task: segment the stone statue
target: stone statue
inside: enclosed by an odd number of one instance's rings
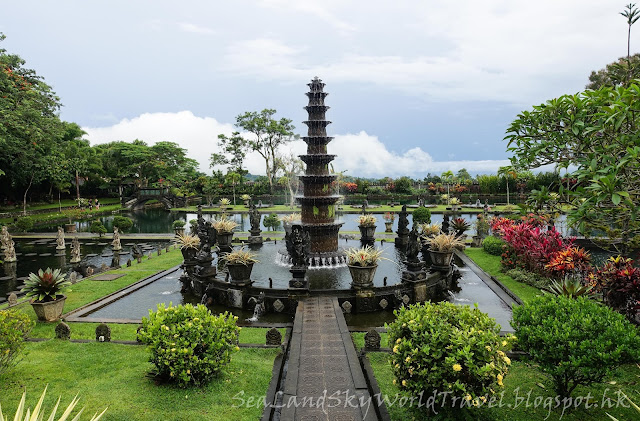
[[[408,213],[406,209],[407,209],[405,204],[404,206],[403,204],[401,212],[399,212],[398,228],[397,232],[399,236],[405,236],[409,233],[408,226],[409,225],[408,218]]]
[[[410,232],[408,241],[406,254],[408,262],[415,263],[420,262],[418,255],[421,249],[420,236],[417,229],[418,224],[414,223]]]
[[[250,222],[251,228],[250,230],[251,234],[255,236],[260,235],[261,230],[260,227],[261,220],[261,216],[257,209],[255,205],[252,204],[249,216],[250,216]]]
[[[443,216],[443,220],[441,229],[444,234],[448,234],[450,225],[449,216],[446,212]]]
[[[56,245],[56,250],[65,250],[66,248],[65,238],[63,228],[59,226],[58,229],[56,240],[57,246]]]
[[[139,246],[135,244],[134,244],[131,249],[132,257],[136,259],[140,257],[142,257],[143,254]]]
[[[116,227],[114,227],[113,239],[112,244],[112,248],[115,252],[116,251],[122,250],[122,248],[120,240],[119,229]]]
[[[78,238],[79,237],[74,237],[72,241],[71,250],[71,258],[70,263],[78,263],[81,261],[80,244]]]
[[[291,241],[291,255],[292,263],[294,267],[302,267],[307,266],[307,260],[306,245],[308,244],[309,234],[304,232],[301,225],[293,225],[292,228],[290,237]]]
[[[4,254],[4,262],[6,263],[15,262],[17,261],[15,248],[15,244],[10,235],[5,245]]]
[[[367,214],[367,210],[368,204],[367,200],[365,199],[362,205],[362,214],[365,215]]]
[[[7,245],[10,238],[10,236],[8,232],[7,226],[3,226],[0,235],[0,239],[1,249],[5,249]]]

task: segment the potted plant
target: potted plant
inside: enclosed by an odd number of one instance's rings
[[[489,233],[490,227],[489,223],[483,214],[478,214],[477,218],[474,224],[476,230],[476,234],[473,238],[472,245],[475,247],[479,247],[482,245],[482,241]]]
[[[177,235],[176,239],[176,243],[180,246],[183,257],[185,261],[190,260],[194,260],[198,251],[200,244],[200,238],[196,236],[192,235],[187,235],[183,233]]]
[[[356,289],[368,288],[373,287],[373,279],[378,266],[378,262],[382,257],[383,250],[374,248],[368,245],[358,249],[352,248],[345,251],[347,259],[347,263],[352,279],[352,287]]]
[[[172,224],[172,226],[176,235],[184,234],[186,222],[182,220],[174,220]]]
[[[454,233],[448,234],[441,233],[431,238],[426,238],[425,241],[429,248],[429,253],[433,268],[449,268],[453,255],[454,249],[465,244]]]
[[[239,197],[243,200],[245,206],[248,206],[249,204],[250,199],[251,201],[251,196],[247,194],[244,194]]]
[[[394,221],[396,217],[395,213],[391,212],[386,212],[383,217],[385,225],[385,232],[393,232],[392,230]]]
[[[221,210],[224,210],[229,209],[231,203],[230,199],[226,198],[221,198],[219,202],[219,206]]]
[[[461,202],[457,197],[453,197],[449,200],[449,204],[451,205],[451,210],[455,211],[458,210],[461,203]]]
[[[230,246],[232,241],[233,235],[233,231],[238,225],[236,222],[230,219],[226,215],[222,214],[219,218],[212,220],[212,226],[216,229],[217,235],[217,241],[220,246]]]
[[[76,226],[75,221],[81,219],[84,212],[83,210],[76,208],[68,209],[62,212],[64,216],[68,219],[69,223],[64,225],[65,232],[76,232]]]
[[[455,235],[461,239],[462,240],[466,239],[466,235],[464,234],[471,226],[471,225],[468,221],[463,218],[459,217],[455,218],[451,221],[451,226],[455,232]]]
[[[360,215],[358,220],[359,228],[360,229],[362,238],[366,238],[369,239],[374,238],[375,234],[376,224],[377,220],[375,216],[367,214],[363,215]]]
[[[241,283],[249,281],[254,263],[260,263],[256,258],[256,254],[243,248],[232,251],[229,253],[224,255],[223,259],[225,260],[227,269],[231,278],[231,281],[235,283]]]
[[[61,269],[54,269],[48,268],[44,271],[40,268],[37,273],[30,273],[28,277],[25,281],[25,285],[20,292],[25,292],[27,297],[32,297],[31,304],[37,316],[39,321],[54,321],[59,319],[63,312],[64,304],[66,297],[63,293],[70,284],[70,282],[65,281],[65,275],[61,273]]]
[[[282,222],[285,232],[289,234],[291,233],[291,229],[292,225],[293,225],[300,222],[301,220],[301,214],[299,213],[290,213],[292,214],[287,214],[281,217],[280,218],[281,223]]]

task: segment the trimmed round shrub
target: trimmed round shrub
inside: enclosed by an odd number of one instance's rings
[[[503,252],[503,245],[506,245],[505,241],[497,237],[492,236],[488,236],[483,240],[482,244],[483,250],[487,253],[492,255],[501,256]]]
[[[16,228],[23,232],[27,232],[33,228],[34,224],[33,220],[29,217],[23,217],[18,219],[15,223]]]
[[[274,231],[278,229],[280,226],[280,220],[277,214],[274,213],[264,217],[263,222],[263,224],[265,227]]]
[[[120,216],[115,216],[113,220],[113,226],[118,228],[121,232],[125,232],[133,227],[133,222],[131,218]]]
[[[175,230],[177,228],[181,228],[185,226],[186,225],[186,221],[182,220],[175,220],[172,222],[172,226]]]
[[[620,365],[636,361],[640,356],[640,338],[637,327],[630,324],[624,316],[596,302],[584,297],[573,298],[551,295],[544,295],[535,298],[523,306],[514,307],[512,325],[516,331],[519,347],[552,378],[554,388],[561,397],[568,397],[577,385],[587,385],[601,381]]]
[[[238,350],[237,337],[239,330],[236,324],[238,318],[226,312],[217,316],[213,315],[204,305],[193,306],[192,304],[165,307],[164,303],[158,305],[157,311],[150,310],[148,318],[143,318],[142,327],[138,334],[138,339],[147,345],[151,353],[150,360],[155,366],[155,374],[160,378],[183,387],[190,385],[202,385],[209,381],[225,366],[230,362],[232,353]]]
[[[412,214],[413,222],[416,223],[431,223],[431,213],[429,209],[424,207],[418,207],[418,208],[414,210]]]
[[[13,311],[6,310],[0,312],[0,375],[15,365],[19,361],[18,357],[26,345],[25,339],[35,324],[26,314]]]
[[[103,234],[107,233],[107,229],[106,228],[102,223],[102,222],[98,220],[93,220],[90,227],[90,232],[93,233],[98,234],[101,238]]]
[[[460,306],[448,302],[432,303],[427,302],[396,310],[396,320],[387,326],[392,354],[391,361],[396,385],[409,396],[418,396],[422,393],[429,398],[435,394],[439,404],[443,409],[456,410],[462,407],[480,406],[503,386],[503,381],[511,362],[505,353],[512,345],[513,337],[500,337],[500,327],[495,321],[476,307]],[[441,392],[449,393],[444,401]]]

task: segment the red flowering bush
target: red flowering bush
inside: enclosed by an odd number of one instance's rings
[[[553,255],[550,261],[545,267],[547,269],[551,272],[552,276],[561,279],[571,275],[578,275],[582,278],[586,278],[592,267],[590,262],[591,260],[591,256],[589,252],[582,248],[576,247],[570,247],[559,251]]]
[[[502,256],[502,263],[504,267],[509,269],[516,268],[522,268],[535,273],[545,276],[549,273],[547,266],[557,253],[571,247],[573,239],[564,239],[560,233],[554,228],[549,229],[523,222],[518,224],[510,224],[503,222],[498,222],[502,224],[498,226],[501,237],[507,244],[506,250]]]
[[[343,184],[343,188],[348,192],[350,193],[354,193],[356,192],[358,187],[356,183],[351,182],[347,182]]]
[[[510,229],[515,225],[515,221],[511,219],[502,217],[498,218],[491,218],[490,223],[491,229],[494,235],[498,237],[502,237],[503,231]]]
[[[604,298],[608,305],[618,310],[636,313],[640,299],[640,269],[633,266],[633,259],[618,256],[616,257],[611,257],[591,278],[594,282],[596,289],[602,293]]]

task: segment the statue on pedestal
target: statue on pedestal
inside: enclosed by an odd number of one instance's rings
[[[71,253],[71,258],[70,263],[78,263],[81,261],[80,244],[77,236],[72,240]]]
[[[58,227],[58,230],[56,239],[57,247],[56,245],[56,250],[65,250],[66,248],[65,238],[64,235],[64,231],[62,227]]]
[[[114,251],[118,251],[122,249],[121,243],[120,240],[119,229],[116,227],[114,227],[114,231],[112,244],[112,248]]]

